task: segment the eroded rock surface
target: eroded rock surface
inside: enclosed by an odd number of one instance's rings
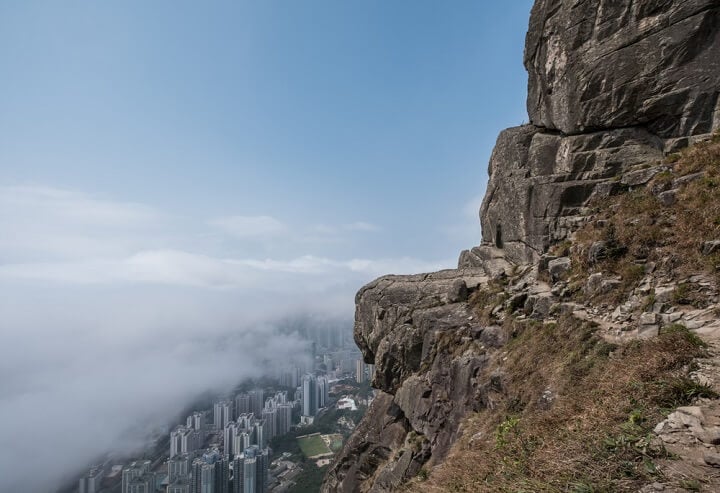
[[[458,435],[460,422],[470,413],[490,404],[489,395],[503,386],[502,376],[486,377],[487,355],[504,344],[502,329],[479,324],[467,301],[475,290],[487,288],[487,282],[512,277],[519,285],[506,287],[508,299],[493,309],[494,313],[506,310],[534,320],[545,319],[554,312],[594,321],[608,334],[642,336],[683,318],[692,329],[692,315],[660,312],[639,321],[640,293],[607,313],[562,301],[569,288],[560,278],[570,267],[566,258],[548,255],[548,248],[565,240],[587,220],[589,201],[643,185],[666,169],[659,162],[667,154],[720,128],[720,0],[535,0],[526,40],[525,65],[529,73],[528,108],[531,124],[505,130],[499,136],[490,161],[488,188],[481,207],[482,244],[460,254],[458,269],[429,274],[383,277],[362,288],[357,296],[355,338],[366,362],[376,365],[372,385],[381,391],[367,414],[328,472],[323,492],[392,491],[425,468],[442,461]],[[600,276],[587,281],[586,291],[599,293],[614,289],[620,281]],[[549,269],[552,263],[551,287],[538,280],[537,273]],[[599,245],[591,261],[601,261],[604,250]]]
[[[470,411],[479,409],[485,401],[483,387],[473,380],[485,363],[483,338],[478,336],[486,329],[478,324],[467,302],[468,295],[489,280],[482,269],[462,269],[412,276],[385,276],[364,287],[357,295],[355,338],[366,362],[375,364],[372,386],[382,390],[328,475],[323,491],[390,491],[406,480],[415,476],[429,459],[441,460],[452,444],[461,419]],[[497,344],[498,335],[488,328],[487,344]]]
[[[529,75],[527,106],[531,122],[535,125],[569,134],[642,125],[650,132],[662,138],[669,138],[707,133],[718,125],[718,79],[720,75],[720,6],[719,0],[538,0],[533,7],[526,42],[524,62]]]

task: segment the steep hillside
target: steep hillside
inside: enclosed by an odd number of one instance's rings
[[[480,211],[483,244],[461,254],[458,269],[411,276],[385,276],[365,286],[357,295],[355,339],[367,362],[375,364],[373,384],[381,392],[329,471],[322,491],[637,491],[642,488],[720,488],[715,475],[720,412],[715,413],[715,336],[720,326],[717,315],[717,267],[720,262],[719,144],[713,134],[720,126],[720,0],[608,1],[537,0],[532,10],[524,61],[529,74],[528,108],[531,124],[502,131],[490,160],[488,189]],[[699,406],[682,407],[704,398]]]
[[[412,491],[720,491],[718,444],[720,440],[720,302],[717,285],[720,278],[720,243],[705,238],[720,238],[720,136],[669,158],[667,163],[645,168],[654,178],[647,184],[591,205],[587,223],[567,242],[552,247],[556,254],[570,254],[571,264],[550,262],[555,272],[539,271],[509,277],[471,296],[478,318],[500,327],[505,344],[491,356],[484,379],[497,381],[489,406],[468,416],[461,426],[461,436],[446,459],[426,477],[427,469],[407,485]],[[533,316],[534,306],[527,305],[527,287],[545,282],[552,286],[548,314]]]

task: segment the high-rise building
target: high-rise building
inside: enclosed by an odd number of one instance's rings
[[[186,427],[189,428],[194,429],[198,431],[204,431],[205,427],[205,414],[201,412],[195,412],[187,417],[186,423]]]
[[[214,479],[215,487],[213,493],[229,493],[229,486],[230,476],[229,467],[230,459],[227,457],[220,457],[215,463],[215,481]]]
[[[81,478],[80,477],[78,488],[80,493],[98,493],[101,488],[100,484],[104,476],[104,469],[101,467],[93,467],[90,471]]]
[[[237,423],[231,420],[226,426],[223,431],[223,439],[224,455],[232,457],[236,452],[234,448],[234,439],[236,435],[238,427]]]
[[[289,432],[292,425],[292,404],[284,403],[277,406],[276,431],[276,436],[284,435]]]
[[[180,454],[188,454],[200,448],[202,444],[201,445],[200,431],[180,425],[170,433],[170,459]]]
[[[268,467],[269,463],[268,450],[259,448],[258,446],[247,447],[243,453],[236,456],[233,462],[233,493],[266,493],[268,480]]]
[[[317,402],[317,408],[324,408],[328,405],[329,391],[329,384],[328,380],[325,376],[321,376],[316,378]]]
[[[177,479],[188,478],[191,471],[191,455],[186,453],[187,454],[180,454],[170,458],[167,462],[168,470],[168,478],[171,483]]]
[[[213,413],[213,424],[216,430],[223,430],[227,424],[234,419],[234,414],[233,409],[234,403],[230,400],[224,400],[214,404]]]
[[[256,389],[249,392],[250,403],[250,410],[257,418],[261,417],[262,410],[264,407],[264,393],[263,389]]]
[[[216,451],[212,451],[193,461],[192,468],[192,474],[190,482],[190,493],[229,493],[229,474],[228,461],[224,458]]]
[[[250,405],[250,398],[249,394],[245,393],[241,393],[236,396],[235,401],[235,408],[236,414],[235,419],[237,416],[251,412]]]
[[[122,470],[122,493],[155,493],[155,474],[150,471],[151,465],[151,461],[148,460],[144,461],[135,461]]]
[[[317,400],[317,385],[316,376],[308,374],[303,377],[302,386],[303,399],[302,412],[302,416],[316,416],[318,407]]]
[[[251,434],[245,431],[243,431],[236,434],[233,441],[233,449],[236,455],[252,445],[252,439]]]
[[[262,412],[262,418],[265,422],[264,432],[266,441],[272,440],[277,434],[276,430],[277,428],[277,408],[270,408],[266,407]]]
[[[239,428],[246,429],[251,428],[254,421],[255,417],[252,413],[246,413],[238,416],[236,422]]]
[[[169,482],[167,488],[166,493],[192,493],[190,480],[189,476],[184,478],[178,478],[174,480]]]
[[[356,362],[356,382],[359,383],[364,383],[366,380],[365,368],[365,364],[363,360],[359,358]]]
[[[255,420],[253,425],[254,435],[254,444],[261,448],[265,448],[267,445],[267,440],[265,424],[265,420],[263,419]]]

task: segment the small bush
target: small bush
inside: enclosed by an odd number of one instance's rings
[[[692,332],[685,326],[681,324],[675,323],[664,327],[660,330],[660,334],[679,334],[689,343],[694,346],[702,348],[707,348],[708,344],[704,341],[696,334]]]

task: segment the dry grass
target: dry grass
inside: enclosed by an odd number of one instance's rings
[[[469,303],[476,313],[478,317],[478,321],[482,324],[489,325],[496,322],[491,312],[498,305],[506,301],[507,297],[505,290],[507,280],[503,279],[501,280],[492,280],[483,288],[476,291],[470,296]]]
[[[720,280],[720,254],[702,255],[704,241],[720,239],[720,135],[710,141],[697,144],[669,158],[673,163],[673,172],[659,173],[648,186],[625,193],[601,204],[595,204],[596,221],[589,223],[576,234],[576,242],[571,251],[576,276],[583,277],[593,271],[620,276],[623,282],[619,288],[601,297],[594,297],[595,302],[618,302],[626,297],[644,275],[643,265],[652,263],[670,277],[679,278],[700,272],[710,273]],[[676,203],[670,206],[663,206],[656,197],[657,192],[671,189],[678,178],[696,174],[702,175],[677,187]],[[606,259],[590,266],[587,252],[594,241],[606,241],[611,248]]]
[[[492,383],[489,408],[469,418],[463,428],[463,437],[443,464],[407,486],[410,491],[505,492],[571,492],[637,491],[637,486],[658,474],[654,467],[654,459],[665,456],[664,450],[648,438],[650,427],[661,419],[662,409],[684,404],[697,395],[709,392],[687,378],[687,365],[704,351],[687,330],[677,327],[653,340],[616,348],[596,337],[592,326],[571,318],[561,318],[558,324],[524,324],[510,321],[505,329],[517,334],[502,353],[497,354],[485,377]],[[542,397],[547,389],[553,393],[552,404]]]

